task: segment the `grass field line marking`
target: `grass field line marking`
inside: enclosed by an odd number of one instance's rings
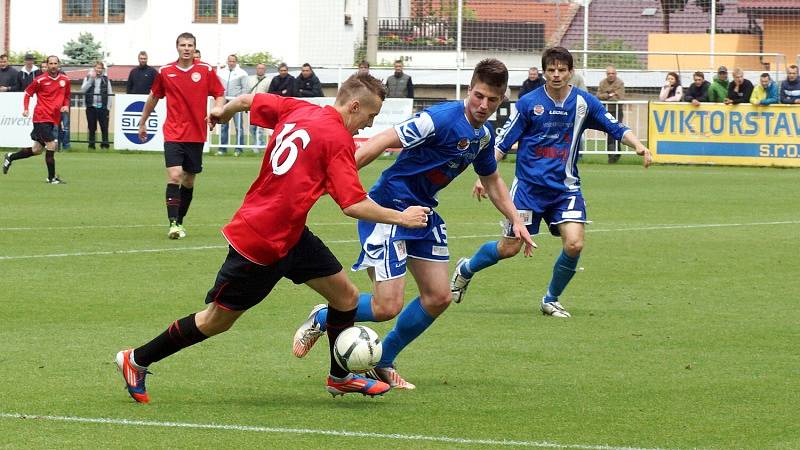
[[[394,434],[365,432],[299,428],[290,428],[238,425],[210,424],[179,422],[167,422],[143,420],[80,417],[70,416],[34,415],[12,413],[0,413],[0,418],[15,419],[27,419],[66,422],[130,426],[223,430],[278,434],[303,434],[345,437],[352,437],[386,439],[405,441],[413,441],[434,442],[473,445],[542,448],[579,449],[584,450],[660,450],[635,447],[619,447],[604,445],[565,444],[543,441],[528,441],[460,438],[441,436]]]
[[[30,255],[0,256],[0,261],[7,260],[13,260],[43,258],[52,258],[78,256],[100,256],[145,253],[152,253],[178,251],[194,251],[227,248],[227,245],[204,245],[205,246],[159,248],[153,249],[137,249],[102,251],[46,254]],[[692,229],[734,227],[781,225],[789,225],[800,224],[800,221],[775,221],[769,222],[734,223],[724,224],[685,224],[619,228],[603,229],[587,229],[586,233],[618,232],[625,231],[650,231],[659,230]],[[497,237],[499,233],[485,234],[454,236],[448,236],[448,239],[483,239]],[[359,243],[358,239],[348,239],[344,240],[326,240],[326,244],[348,244]]]

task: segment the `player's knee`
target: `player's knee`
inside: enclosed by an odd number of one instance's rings
[[[397,316],[402,311],[403,305],[403,301],[402,297],[397,298],[391,297],[393,298],[383,297],[384,298],[375,297],[372,304],[373,310],[373,315],[376,321],[385,321],[390,320]]]
[[[498,246],[498,254],[500,259],[504,259],[512,257],[519,253],[522,246],[522,241],[520,240],[502,239]]]
[[[584,244],[584,240],[577,240],[571,241],[565,243],[564,249],[566,253],[572,257],[576,257],[582,252]]]
[[[424,296],[423,300],[423,304],[430,313],[437,315],[444,311],[450,304],[452,300],[452,293],[448,290],[443,290],[443,291],[434,293]]]

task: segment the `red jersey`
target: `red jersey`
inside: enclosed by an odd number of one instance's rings
[[[355,146],[352,136],[345,127],[341,115],[331,106],[322,107],[300,100],[269,94],[256,94],[250,109],[251,124],[274,130],[266,149],[259,175],[245,196],[243,203],[230,222],[223,229],[223,233],[232,247],[249,260],[262,265],[268,265],[285,256],[298,241],[304,229],[309,210],[322,195],[328,193],[342,209],[364,200],[367,196],[358,177],[354,154]]]
[[[224,89],[219,80],[213,67],[197,59],[188,69],[182,69],[177,65],[177,61],[161,67],[158,71],[151,88],[152,95],[159,99],[167,97],[167,115],[163,128],[165,142],[206,142],[207,126],[205,119],[207,115],[209,96],[216,98],[224,95]]]
[[[25,95],[23,101],[24,109],[28,110],[31,97],[35,94],[37,97],[37,102],[34,109],[32,121],[35,123],[52,123],[56,125],[60,124],[61,114],[60,109],[64,106],[70,106],[70,81],[68,77],[62,73],[58,73],[55,77],[51,77],[47,71],[41,75],[35,78],[25,90]]]

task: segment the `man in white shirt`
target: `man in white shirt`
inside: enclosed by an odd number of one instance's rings
[[[221,83],[225,90],[225,97],[229,99],[246,93],[248,75],[238,64],[238,57],[234,54],[227,56],[227,65],[219,70],[217,73]],[[236,113],[232,119],[236,128],[237,142],[238,145],[243,145],[244,141],[244,133],[242,119],[242,113]],[[219,148],[217,155],[223,155],[227,154],[227,147],[229,136],[229,124],[227,123],[221,125],[221,134],[220,143],[223,147]],[[238,157],[242,152],[242,148],[236,148],[234,154]]]

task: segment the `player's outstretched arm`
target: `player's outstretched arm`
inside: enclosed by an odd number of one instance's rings
[[[219,102],[215,98],[215,104],[211,109],[208,116],[208,120],[209,128],[212,130],[217,123],[226,123],[238,112],[249,111],[255,94],[242,94],[226,104],[224,102],[224,97],[219,97],[223,100]]]
[[[355,156],[356,162],[358,169],[362,168],[370,163],[385,151],[390,148],[402,148],[402,143],[394,128],[389,128],[374,136],[366,142],[356,151]]]
[[[152,93],[149,94],[144,106],[140,120],[138,132],[140,142],[145,142],[147,135],[146,124],[149,117],[155,108],[159,100],[158,98],[154,97]]]
[[[636,135],[631,131],[624,134],[622,141],[625,144],[631,147],[633,147],[637,155],[643,156],[643,166],[646,168],[650,166],[652,162],[652,155],[649,149],[645,146],[642,143]]]
[[[398,225],[409,228],[420,228],[426,226],[428,215],[430,208],[418,206],[413,206],[409,207],[402,212],[382,207],[369,198],[366,198],[362,201],[347,207],[342,210],[345,215],[358,219],[376,223],[385,223]]]
[[[524,252],[525,256],[531,256],[533,249],[537,247],[523,223],[511,198],[506,184],[500,176],[498,170],[492,174],[487,176],[481,176],[480,181],[484,187],[486,194],[494,205],[512,224],[515,238],[524,240],[525,248]]]

